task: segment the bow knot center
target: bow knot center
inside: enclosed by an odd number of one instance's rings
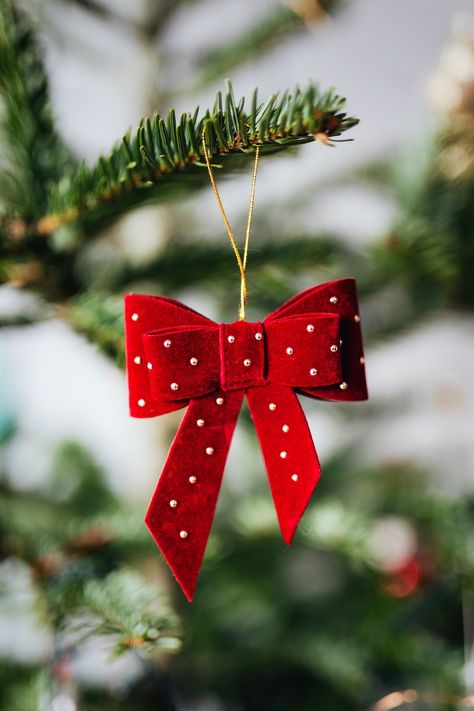
[[[220,324],[219,329],[220,353],[220,373],[221,389],[226,390],[239,389],[263,384],[265,380],[265,335],[262,322],[251,323],[244,321]]]

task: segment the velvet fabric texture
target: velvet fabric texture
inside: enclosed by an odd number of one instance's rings
[[[313,287],[295,296],[258,324],[242,321],[219,325],[175,300],[162,297],[129,294],[125,298],[126,351],[131,415],[135,417],[151,417],[188,406],[171,448],[145,518],[146,524],[188,599],[192,599],[214,515],[226,459],[244,394],[247,398],[262,450],[281,531],[285,541],[290,542],[320,476],[320,466],[307,423],[296,394],[301,393],[316,399],[339,401],[365,400],[367,396],[364,361],[355,280],[348,278]]]

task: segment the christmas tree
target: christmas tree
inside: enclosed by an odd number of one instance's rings
[[[350,275],[358,278],[372,400],[352,407],[303,403],[323,461],[323,477],[290,548],[282,542],[248,411],[242,412],[194,603],[185,602],[143,523],[145,498],[124,496],[105,465],[79,441],[63,441],[47,459],[47,468],[31,455],[31,480],[19,477],[17,453],[25,436],[25,424],[10,385],[13,369],[9,342],[23,333],[22,348],[28,349],[36,329],[60,322],[81,336],[80,347],[115,366],[122,382],[124,358],[122,296],[129,291],[180,296],[219,321],[235,321],[240,289],[232,254],[209,201],[196,218],[196,206],[211,196],[200,136],[204,135],[218,179],[250,171],[256,144],[260,146],[263,168],[256,196],[269,166],[298,159],[305,152],[346,151],[345,138],[357,140],[357,120],[346,113],[345,98],[312,82],[290,91],[278,85],[267,100],[256,91],[239,99],[229,82],[211,103],[197,107],[194,97],[250,61],[260,62],[275,48],[345,14],[345,2],[270,2],[224,41],[211,35],[180,61],[165,40],[181,14],[196,19],[201,3],[162,1],[134,11],[94,0],[69,0],[31,9],[19,2],[4,0],[0,9],[0,365],[0,597],[2,601],[0,663],[0,710],[116,709],[269,710],[451,709],[470,707],[469,625],[473,602],[473,534],[472,493],[467,482],[469,436],[448,437],[450,431],[462,432],[469,408],[456,351],[469,349],[474,301],[474,169],[472,142],[474,74],[457,79],[445,55],[430,85],[433,95],[455,97],[442,105],[440,126],[409,137],[403,150],[355,166],[352,173],[325,178],[316,167],[304,187],[288,186],[287,199],[264,202],[256,211],[248,269],[251,320],[258,320],[306,286]],[[160,65],[150,112],[107,153],[84,161],[59,128],[45,62],[45,39],[58,32],[57,10],[135,39],[146,51],[149,75]],[[301,216],[309,215],[316,191],[325,198],[348,183],[366,186],[379,202],[390,201],[391,211],[382,234],[362,245],[333,230],[311,229]],[[163,459],[180,419],[169,415],[153,422],[153,437],[163,440]],[[474,42],[464,23],[451,39],[450,52],[474,57]],[[445,375],[438,380],[436,351],[453,338]],[[147,211],[155,241],[144,245],[139,219]],[[396,363],[407,351],[413,354],[411,381]],[[66,383],[79,376],[65,364]],[[167,107],[177,103],[186,107],[181,115]],[[100,406],[88,392],[91,411]]]

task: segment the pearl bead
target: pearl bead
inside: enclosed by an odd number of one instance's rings
[[[191,484],[195,484],[197,481],[197,480],[196,476],[191,476],[189,477],[189,481]]]
[[[251,360],[247,358],[243,362],[243,364],[245,367],[249,367],[251,364]]]
[[[140,356],[136,356],[134,359],[134,363],[138,365],[141,364],[141,358]]]
[[[194,357],[192,357],[189,362],[190,362],[191,365],[194,366],[198,364],[198,359]]]
[[[287,349],[286,347],[286,352],[288,355],[292,355],[293,353],[293,348],[289,347]]]
[[[150,370],[154,369],[153,368],[153,364],[150,362],[147,363],[147,368]]]
[[[139,319],[139,315],[137,313],[133,313],[131,317],[131,318],[133,321],[137,321]]]
[[[188,532],[184,530],[182,530],[179,535],[180,535],[181,538],[184,539],[188,537]]]
[[[331,296],[329,300],[331,304],[337,304],[338,302],[338,297],[336,296]]]
[[[319,371],[315,368],[311,368],[310,371],[309,370],[311,376],[316,376],[318,372]]]
[[[173,382],[172,384],[171,382],[170,388],[175,391],[178,390],[179,386],[177,383]]]
[[[338,346],[334,344],[330,347],[331,352],[335,353],[336,352],[338,351]]]
[[[255,339],[257,340],[261,340],[263,336],[261,332],[257,332],[255,335]]]
[[[229,343],[233,343],[235,341],[235,337],[233,335],[229,335],[227,339]]]
[[[146,403],[144,399],[139,399],[137,403],[139,407],[144,407]]]
[[[170,500],[169,504],[171,508],[175,508],[176,507],[178,502],[177,501],[173,499],[174,500]]]
[[[357,323],[361,322],[359,321],[361,320],[359,315],[357,313],[354,317],[354,321]]]
[[[291,477],[292,481],[296,482],[297,480],[298,482],[298,478],[299,478],[297,474],[293,474]]]
[[[216,404],[219,405],[223,405],[224,403],[224,398],[220,397],[216,398]]]
[[[166,339],[163,343],[164,347],[169,348],[171,345],[171,341],[170,339]]]
[[[286,424],[285,423],[282,427],[282,431],[285,433],[287,433],[289,430],[290,429],[288,425]]]
[[[308,324],[306,330],[309,332],[314,332],[315,328],[313,324]]]
[[[199,427],[203,427],[205,423],[206,422],[202,419],[198,419],[196,422],[197,426]]]
[[[287,452],[285,451],[281,451],[280,454],[280,458],[285,459],[287,458]]]
[[[270,403],[268,406],[270,411],[272,411],[276,410],[277,405],[274,403]]]
[[[348,388],[348,384],[346,382],[342,382],[339,386],[341,390],[346,390]]]
[[[212,455],[214,453],[214,449],[211,447],[207,447],[206,450],[205,449],[207,455]]]

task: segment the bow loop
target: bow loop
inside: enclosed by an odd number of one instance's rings
[[[174,328],[161,329],[144,334],[143,341],[151,394],[153,399],[160,402],[189,400],[210,393],[219,386],[220,376],[219,345],[219,329],[206,326],[179,326]]]
[[[340,319],[337,314],[309,313],[303,316],[294,316],[270,321],[266,327],[266,335],[268,359],[268,381],[298,388],[312,388],[336,384],[342,382],[342,372],[340,352],[340,338],[339,329]]]

